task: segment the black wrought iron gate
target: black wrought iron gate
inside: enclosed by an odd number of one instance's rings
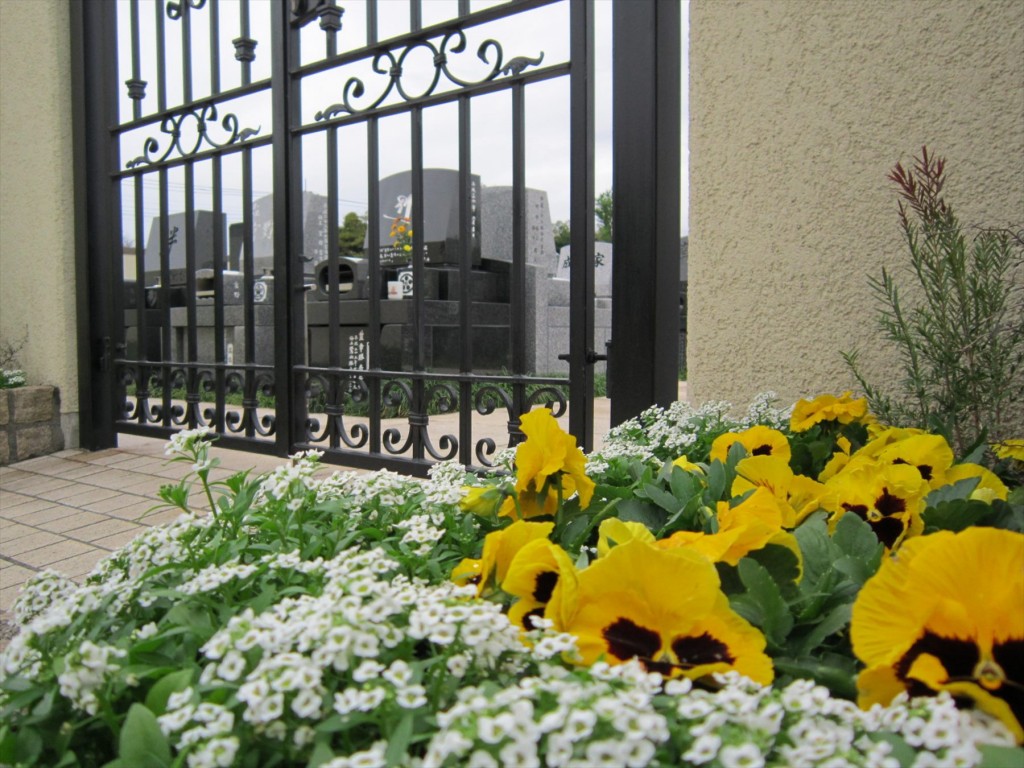
[[[114,445],[119,432],[165,437],[178,429],[209,425],[227,446],[281,455],[308,448],[321,448],[333,462],[421,472],[438,459],[486,466],[500,448],[518,442],[520,415],[538,403],[550,404],[587,447],[592,439],[594,276],[592,227],[573,227],[569,281],[571,323],[561,371],[539,369],[538,334],[548,323],[541,282],[556,268],[537,247],[533,211],[542,201],[527,185],[529,94],[542,83],[562,81],[570,108],[568,179],[572,222],[593,222],[593,0],[521,0],[511,3],[447,2],[454,15],[438,19],[438,3],[419,0],[109,0],[74,4],[77,112],[80,212],[79,251],[89,254],[79,278],[89,291],[88,323],[83,323],[83,442],[94,447]],[[473,129],[481,112],[503,111],[507,140],[497,149]],[[480,184],[491,154],[506,154],[511,183],[497,189]],[[539,28],[562,35],[554,50],[539,48]],[[500,436],[480,425],[500,413]],[[365,238],[359,243],[359,206],[365,215]]]

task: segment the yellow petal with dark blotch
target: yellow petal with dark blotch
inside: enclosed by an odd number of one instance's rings
[[[509,609],[508,614],[508,618],[511,623],[519,627],[525,632],[532,631],[535,627],[526,623],[530,616],[539,616],[543,617],[545,608],[544,604],[538,602],[527,598],[523,598],[516,601]]]
[[[952,696],[972,699],[978,708],[1001,721],[1012,733],[1018,745],[1024,742],[1024,726],[1014,714],[1008,703],[1004,700],[992,694],[976,683],[965,681],[952,681],[940,687],[942,691],[948,691]]]
[[[954,461],[954,453],[943,436],[930,434],[911,435],[887,446],[878,454],[878,461],[883,464],[902,464],[916,467],[923,478],[932,487],[937,487],[936,483],[941,484],[941,479]]]
[[[764,655],[765,637],[729,607],[728,598],[721,592],[717,572],[712,563],[697,553],[688,550],[664,551],[636,539],[618,546],[577,574],[577,592],[574,610],[564,610],[558,588],[544,615],[555,620],[558,629],[576,635],[582,663],[590,664],[602,657],[612,662],[638,657],[652,669],[668,674],[684,674],[678,662],[681,653],[688,657],[687,666],[694,668],[727,663],[730,667],[761,680],[771,681],[771,661]]]
[[[736,466],[736,475],[729,493],[734,497],[740,496],[759,487],[768,488],[778,499],[787,500],[794,474],[787,460],[771,456],[751,456],[740,461]]]
[[[520,420],[520,428],[527,439],[516,448],[516,470],[517,474],[516,489],[521,494],[532,485],[535,492],[542,488],[548,477],[562,468],[565,460],[565,442],[562,438],[563,432],[548,408],[536,408],[523,415]]]
[[[563,574],[574,570],[573,564],[564,549],[545,538],[529,541],[516,553],[501,584],[502,591],[520,598],[526,598],[545,604],[550,598],[559,578]],[[546,594],[538,594],[538,590]]]
[[[451,580],[459,586],[464,586],[471,583],[478,585],[478,595],[480,591],[479,581],[481,581],[482,571],[482,559],[465,558],[454,568],[451,574]]]
[[[482,576],[484,582],[489,582],[492,576],[498,585],[504,581],[508,568],[518,551],[529,542],[538,539],[546,539],[555,526],[552,522],[537,523],[516,521],[506,528],[489,534],[485,539],[482,556]]]
[[[782,458],[787,462],[791,459],[791,448],[787,438],[782,432],[763,425],[756,425],[740,432],[728,432],[721,435],[713,441],[709,456],[711,460],[718,460],[725,463],[730,449],[737,442],[744,446],[749,457],[767,455]]]
[[[652,543],[655,539],[654,535],[644,524],[633,521],[623,521],[617,518],[609,518],[601,522],[598,530],[597,557],[604,557],[613,547],[635,539]]]
[[[883,664],[867,668],[859,673],[857,680],[858,694],[858,705],[863,709],[867,709],[876,704],[883,706],[889,705],[896,696],[906,690],[904,683],[899,679],[892,665]]]

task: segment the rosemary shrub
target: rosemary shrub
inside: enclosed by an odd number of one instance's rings
[[[944,433],[960,457],[972,452],[985,439],[992,441],[1008,437],[1024,403],[1024,308],[1021,279],[1024,256],[1024,231],[981,229],[971,238],[944,197],[945,159],[931,155],[925,146],[910,170],[897,163],[888,177],[898,189],[900,226],[909,251],[911,285],[905,290],[891,271],[883,267],[880,277],[868,276],[870,289],[880,308],[876,326],[883,340],[897,347],[902,375],[894,391],[869,382],[858,365],[857,351],[841,353],[868,398],[872,411],[887,423],[924,428]]]

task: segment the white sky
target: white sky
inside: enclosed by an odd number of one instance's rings
[[[530,85],[526,90],[527,186],[547,191],[553,220],[569,219],[569,85],[566,77]],[[563,2],[468,31],[466,52],[448,55],[451,71],[466,80],[479,80],[490,70],[475,54],[484,39],[498,39],[506,62],[513,57],[544,55],[542,67],[568,58],[568,4]],[[511,185],[511,95],[505,92],[472,99],[472,170],[485,186]],[[595,193],[611,188],[611,0],[595,0]],[[365,130],[362,124],[341,129],[339,143],[339,222],[350,209],[362,215],[367,209]],[[367,104],[386,87],[388,76],[373,74],[367,62],[305,79],[302,94],[303,122],[312,123],[316,111],[341,100],[342,86],[350,76],[362,77],[367,93],[357,104]],[[424,110],[424,166],[458,168],[457,108],[452,104]],[[380,121],[380,172],[382,177],[410,168],[409,116],[397,116]],[[231,40],[240,34],[238,0],[219,0],[221,90],[241,85],[241,73]],[[140,0],[141,78],[149,82],[142,113],[152,113],[157,108],[155,9],[149,0]],[[209,93],[209,5],[192,13],[193,95]],[[687,98],[688,0],[681,0],[683,49],[681,234],[688,233],[688,116]],[[269,0],[250,0],[251,36],[258,40],[252,74],[253,82],[269,76]],[[311,134],[303,143],[304,184],[307,190],[327,194],[325,134]],[[178,104],[182,97],[182,67],[181,22],[163,18],[167,37],[167,104]],[[262,136],[272,131],[269,97],[244,98],[220,108],[220,118],[230,111],[238,115],[241,127],[260,127]],[[341,51],[365,45],[365,16],[361,0],[338,0],[345,11],[338,40]],[[230,222],[241,220],[241,172],[240,153],[223,161],[223,206]],[[409,31],[409,0],[381,0],[379,7],[380,40]],[[402,82],[411,93],[423,92],[434,72],[430,53],[419,49],[407,59]],[[157,124],[123,137],[122,163],[141,154],[144,140],[150,135],[160,141],[160,155],[167,146]],[[270,147],[254,153],[254,198],[272,191]],[[131,77],[128,1],[119,0],[121,82]],[[314,21],[301,32],[304,63],[324,57],[324,34]],[[209,161],[196,165],[196,208],[212,208],[212,174]],[[456,0],[426,0],[423,5],[424,27],[455,15]],[[144,176],[144,232],[148,234],[151,218],[159,214],[156,173]],[[184,170],[170,171],[170,212],[184,210]],[[126,241],[135,241],[132,214],[134,204],[129,182],[123,195]],[[131,118],[131,103],[122,89],[122,119]],[[228,136],[219,126],[210,126],[210,137],[221,142]],[[472,11],[497,4],[498,0],[472,0]],[[187,140],[191,120],[184,123]]]

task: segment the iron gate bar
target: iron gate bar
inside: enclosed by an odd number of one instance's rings
[[[572,227],[570,233],[570,301],[573,317],[570,327],[569,375],[570,385],[569,412],[569,429],[587,453],[593,448],[592,404],[594,395],[593,366],[587,357],[594,344],[594,233],[592,223],[594,219],[594,36],[593,5],[587,0],[570,0],[570,59],[573,63],[570,79],[570,134],[573,138],[570,149],[570,221],[584,223]]]
[[[512,250],[511,289],[511,321],[512,373],[513,377],[524,374],[526,367],[526,339],[524,323],[526,312],[526,242],[525,219],[525,120],[524,87],[523,82],[516,82],[511,87],[512,113]],[[525,388],[513,382],[513,405],[509,425],[510,446],[521,440],[520,417],[525,411]]]
[[[469,283],[473,256],[471,183],[471,104],[469,95],[463,95],[458,102],[458,148],[459,198],[459,240],[460,244],[459,263],[459,314],[460,372],[467,375],[472,371],[473,351],[470,316],[471,296]],[[459,392],[459,460],[464,466],[472,464],[472,438],[471,381],[460,381]],[[464,15],[468,12],[468,2],[461,0],[460,13]]]
[[[508,17],[514,17],[531,10],[558,3],[565,0],[516,0],[499,5],[482,9],[463,16],[455,17],[433,25],[378,41],[376,35],[376,2],[367,4],[367,25],[371,23],[371,15],[373,16],[374,32],[373,38],[367,37],[367,45],[354,51],[341,53],[331,58],[298,65],[289,71],[293,75],[306,76],[333,69],[342,65],[364,60],[386,51],[405,46],[462,29],[468,29]],[[373,13],[369,12],[372,7]]]
[[[379,106],[373,109],[372,114],[377,117],[385,117],[408,112],[411,107],[430,107],[457,101],[463,95],[479,96],[509,89],[508,83],[514,80],[518,82],[532,83],[570,75],[571,65],[566,63],[553,65],[536,70],[464,87],[460,89],[427,96],[396,104]],[[327,126],[352,124],[366,121],[371,113],[367,111],[336,117],[325,117],[316,122],[304,124],[291,129],[294,134],[303,135],[322,130]]]
[[[216,96],[220,94],[220,70],[219,47],[217,43],[220,39],[219,28],[219,0],[208,0],[209,6],[209,20],[210,32],[209,30],[210,47],[211,95]]]
[[[224,240],[224,231],[220,223],[223,213],[222,186],[222,160],[219,154],[212,158],[212,178],[214,211],[213,252],[214,274],[214,362],[223,366],[226,362],[226,343],[224,309],[224,255],[226,251]],[[211,418],[204,412],[204,420],[212,422],[213,429],[219,433],[225,432],[225,414],[226,406],[224,368],[218,366],[214,371],[215,407]],[[217,1],[213,0],[212,10],[217,7]]]
[[[139,16],[138,0],[131,0],[130,7],[131,46],[132,78],[129,82],[129,92],[131,96],[131,83],[140,84],[144,90],[145,84],[140,77],[140,64],[141,54],[140,49]],[[141,116],[141,98],[133,98],[133,117],[137,119]]]
[[[157,63],[157,79],[158,87],[157,91],[158,107],[158,112],[164,112],[167,108],[166,61],[166,48],[164,14],[164,7],[162,2],[154,3],[156,29]]]
[[[161,415],[164,426],[171,426],[172,421],[171,388],[171,370],[167,361],[171,358],[172,340],[171,311],[169,295],[170,291],[170,274],[169,257],[167,250],[169,239],[169,206],[168,169],[164,167],[158,171],[158,181],[160,188],[160,209],[158,253],[161,278],[160,294],[162,298],[159,305],[162,318],[162,362],[160,370],[160,380],[162,387],[162,404]]]
[[[186,112],[192,112],[211,103],[225,103],[258,92],[269,90],[271,86],[271,79],[267,78],[250,84],[236,87],[222,92],[216,96],[206,96],[179,104],[171,108],[162,107],[156,111],[141,117],[132,119],[123,123],[112,123],[108,129],[115,134],[124,134],[142,127],[162,122],[164,120]]]
[[[235,58],[241,62],[241,80],[243,86],[248,86],[251,82],[251,62],[254,57],[254,49],[257,43],[250,36],[250,0],[240,0],[240,36],[232,41],[236,49]]]

